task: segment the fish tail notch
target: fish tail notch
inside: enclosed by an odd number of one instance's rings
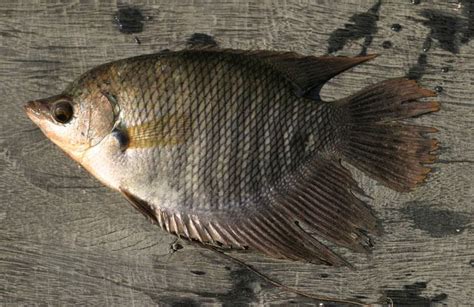
[[[429,137],[425,134],[437,132],[435,128],[412,125],[396,121],[418,116],[424,114],[438,111],[440,107],[437,101],[417,101],[417,99],[436,96],[435,92],[420,87],[414,80],[402,79],[391,79],[366,88],[355,94],[338,102],[339,106],[343,108],[345,127],[343,139],[338,146],[343,158],[373,178],[395,190],[403,192],[411,190],[424,181],[431,170],[426,164],[435,163],[438,140]]]

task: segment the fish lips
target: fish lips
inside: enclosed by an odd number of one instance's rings
[[[27,102],[24,106],[25,111],[27,115],[34,123],[38,124],[38,122],[46,117],[50,115],[50,110],[49,103],[43,100],[38,100],[34,101],[31,101]]]
[[[42,120],[46,119],[51,120],[51,109],[55,102],[63,99],[66,100],[70,100],[66,96],[62,95],[57,95],[50,97],[46,98],[27,102],[24,106],[25,111],[27,115],[34,123],[38,124]]]

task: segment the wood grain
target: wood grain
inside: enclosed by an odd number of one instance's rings
[[[380,53],[378,58],[331,80],[323,90],[322,97],[329,100],[344,97],[367,85],[389,78],[406,75],[412,67],[418,65],[421,84],[429,88],[442,85],[441,112],[419,118],[416,122],[436,127],[442,147],[435,172],[424,186],[411,193],[400,194],[383,187],[354,170],[355,176],[371,197],[370,201],[386,232],[376,240],[375,250],[368,256],[339,251],[356,266],[354,270],[272,260],[253,253],[230,253],[278,282],[308,293],[343,299],[356,299],[366,303],[385,303],[388,296],[398,306],[470,306],[474,295],[474,238],[473,234],[474,192],[474,102],[474,53],[472,4],[464,0],[460,7],[455,1],[424,1],[415,6],[408,0],[384,0],[379,6],[373,0],[267,1],[174,1],[154,0],[129,2],[87,0],[35,1],[5,0],[0,3],[0,183],[0,305],[64,305],[75,304],[125,306],[155,305],[176,306],[181,305],[286,304],[317,305],[317,301],[279,290],[247,269],[211,251],[181,241],[184,248],[174,251],[170,249],[175,239],[149,223],[118,195],[103,187],[44,137],[24,115],[22,105],[29,100],[57,94],[71,81],[86,70],[104,62],[168,48],[180,49],[194,32],[211,34],[221,46],[245,49],[293,50],[305,54],[325,54],[330,50],[328,41],[342,46],[337,55],[352,55],[360,53],[365,42],[368,53]],[[136,34],[122,34],[114,23],[114,14],[120,8],[129,6],[139,9],[144,17],[144,31]],[[456,30],[427,22],[427,18],[419,15],[425,10],[441,13],[455,20]],[[444,38],[456,45],[457,54],[443,47]],[[433,43],[423,57],[423,44],[429,38]],[[390,30],[394,22],[403,25],[400,33]],[[382,48],[383,41],[390,41],[393,48]],[[448,72],[441,72],[442,67],[450,67]]]

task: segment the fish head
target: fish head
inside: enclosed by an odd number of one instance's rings
[[[87,150],[95,146],[107,135],[113,130],[115,118],[114,113],[114,107],[107,97],[98,90],[87,90],[66,92],[62,94],[43,99],[36,100],[28,102],[24,107],[27,115],[42,131],[51,141],[57,145],[76,161],[82,164],[82,158]]]

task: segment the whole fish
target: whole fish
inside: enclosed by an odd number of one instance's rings
[[[341,164],[341,160],[347,161],[381,183],[398,191],[408,191],[424,180],[430,169],[423,164],[434,163],[437,141],[424,135],[436,129],[411,125],[397,121],[438,110],[439,103],[431,101],[416,101],[421,98],[435,96],[435,92],[419,87],[414,81],[401,78],[385,81],[368,87],[346,98],[332,102],[321,101],[318,93],[326,81],[339,73],[376,56],[342,57],[323,57],[305,56],[290,52],[233,50],[214,47],[170,51],[124,59],[99,66],[87,72],[71,84],[60,95],[30,102],[25,106],[27,114],[53,142],[107,186],[121,192],[133,206],[166,231],[188,239],[225,248],[254,249],[273,257],[333,265],[348,265],[346,261],[322,243],[321,239],[357,251],[368,251],[372,245],[371,236],[380,233],[376,218],[364,201],[352,193],[363,194],[348,170]]]

